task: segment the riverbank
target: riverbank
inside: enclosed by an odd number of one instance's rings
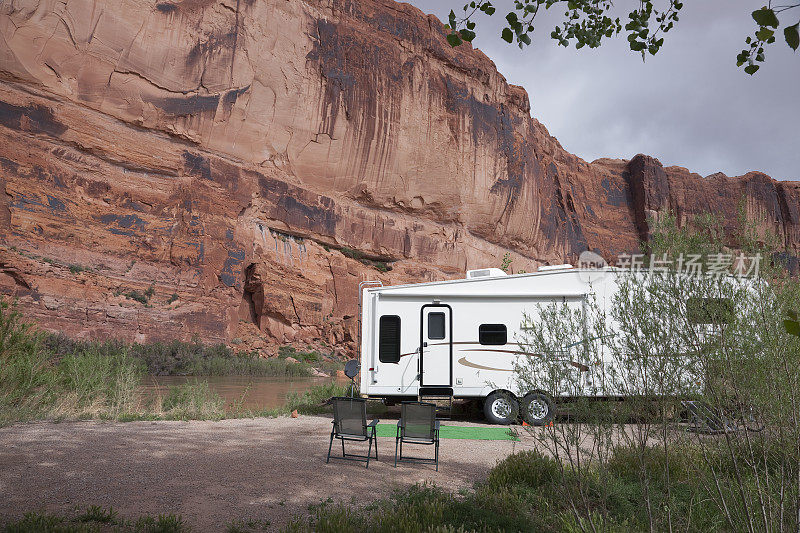
[[[110,341],[79,341],[39,331],[31,324],[25,322],[10,303],[0,299],[0,426],[20,421],[101,419],[124,421],[146,419],[219,419],[230,417],[276,416],[296,409],[304,413],[318,412],[324,399],[345,393],[346,385],[332,380],[342,363],[312,350],[305,351],[283,346],[276,358],[266,359],[255,353],[237,353],[223,345],[205,345],[199,342],[132,344]],[[292,379],[314,376],[329,377],[331,381],[287,396],[285,405],[256,407],[245,403],[247,388],[243,389],[241,397],[227,402],[208,386],[208,376],[230,376],[247,376],[254,379],[269,377]],[[194,376],[182,383],[153,391],[149,377],[153,375]]]
[[[200,531],[224,531],[234,521],[267,521],[270,531],[288,525],[295,517],[306,518],[310,513],[309,506],[327,501],[361,506],[418,483],[433,483],[454,493],[484,478],[497,461],[516,451],[532,448],[530,438],[523,435],[521,441],[442,440],[439,473],[427,465],[402,464],[393,468],[394,438],[378,438],[379,460],[371,462],[368,470],[360,463],[335,460],[325,463],[331,425],[329,416],[301,416],[297,418],[287,417],[212,421],[104,422],[33,422],[0,428],[0,487],[5,496],[0,503],[0,514],[7,523],[29,511],[68,514],[76,507],[96,506],[111,507],[122,517],[168,514],[180,515],[184,523]],[[432,453],[432,448],[421,446],[413,452]],[[461,422],[457,425],[482,425]]]

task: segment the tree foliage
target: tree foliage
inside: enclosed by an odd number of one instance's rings
[[[574,44],[576,49],[599,47],[604,40],[617,36],[625,30],[631,51],[641,53],[643,61],[648,54],[654,55],[663,47],[665,35],[679,22],[679,15],[685,4],[679,0],[641,0],[637,8],[627,14],[628,20],[623,24],[619,17],[612,18],[613,1],[609,0],[514,0],[513,8],[504,14],[506,23],[501,32],[501,39],[520,48],[530,45],[536,17],[543,9],[564,10],[563,19],[550,33],[550,37],[564,47]],[[800,23],[797,19],[800,3],[796,0],[780,5],[773,5],[771,0],[767,5],[752,12],[752,17],[757,26],[754,35],[744,39],[747,46],[736,57],[737,66],[742,67],[747,74],[753,75],[765,60],[765,47],[776,42],[776,33],[781,29],[786,43],[795,52],[800,44]],[[474,0],[463,6],[463,15],[458,16],[452,9],[449,14],[447,39],[451,46],[458,46],[465,41],[472,42],[476,36],[477,24],[476,19],[479,13],[489,16],[495,15],[496,9],[490,0]]]

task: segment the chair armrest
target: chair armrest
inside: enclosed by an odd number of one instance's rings
[[[437,430],[438,431],[440,426],[440,422],[439,420],[435,420],[435,430]]]
[[[403,426],[403,422],[402,418],[400,418],[397,423],[398,428]]]
[[[377,419],[373,419],[368,425],[368,427],[376,427],[379,422],[379,420]]]

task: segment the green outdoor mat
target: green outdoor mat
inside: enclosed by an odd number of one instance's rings
[[[469,427],[441,425],[439,431],[441,439],[485,440],[518,440],[520,439],[507,428],[499,427]],[[396,424],[377,424],[377,437],[396,437]]]

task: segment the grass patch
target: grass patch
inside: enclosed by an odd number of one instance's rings
[[[236,519],[229,523],[227,530],[228,533],[246,533],[258,531],[267,531],[271,530],[271,521],[262,519]]]
[[[313,507],[309,518],[295,520],[286,530],[293,532],[330,531],[359,531],[371,533],[402,531],[543,531],[547,532],[578,531],[603,531],[614,532],[650,530],[650,523],[643,499],[647,490],[654,502],[665,495],[666,481],[664,474],[665,455],[659,447],[649,448],[644,464],[623,446],[610,458],[615,465],[602,473],[595,469],[584,470],[580,475],[535,450],[516,453],[499,462],[490,472],[488,478],[471,489],[453,493],[431,484],[423,484],[396,491],[389,497],[364,506],[325,502]],[[699,532],[727,529],[722,509],[715,505],[710,472],[691,446],[674,449],[678,463],[670,470],[672,526],[684,531]],[[667,509],[654,508],[654,531],[668,530]],[[574,511],[566,495],[579,490],[586,507]],[[735,475],[732,468],[723,474],[732,481]],[[721,459],[725,452],[720,448]]]
[[[179,533],[191,530],[181,516],[173,514],[163,514],[156,516],[145,515],[132,519],[121,518],[111,506],[107,508],[96,506],[90,506],[84,512],[78,511],[68,514],[57,514],[41,512],[30,512],[25,514],[23,518],[0,525],[3,531],[9,533],[63,533],[104,532],[109,531],[143,533]]]
[[[102,353],[93,346],[82,346],[72,352],[58,355],[46,348],[43,335],[22,320],[15,307],[0,299],[0,423],[34,418],[71,416],[76,418],[115,417],[134,408],[137,399],[136,394],[144,369],[143,365],[124,350],[108,354]]]
[[[319,405],[327,397],[342,393],[345,387],[326,387],[294,396],[284,409],[257,413],[242,412],[240,405],[233,413],[226,413],[221,399],[210,390],[207,382],[196,380],[170,389],[164,398],[159,399],[143,393],[141,387],[145,374],[282,376],[289,377],[312,375],[311,366],[305,362],[294,363],[283,359],[261,359],[256,354],[238,355],[223,345],[175,342],[171,343],[131,344],[110,341],[102,342],[75,341],[62,335],[43,334],[24,321],[13,306],[0,298],[0,425],[34,419],[100,419],[133,420],[166,418],[171,419],[218,419],[227,416],[272,416],[296,409],[306,413],[321,409]]]
[[[225,417],[224,402],[218,395],[211,391],[208,382],[195,379],[194,381],[170,387],[166,396],[162,399],[161,408],[165,418],[183,420],[200,420],[211,419],[218,420]]]

